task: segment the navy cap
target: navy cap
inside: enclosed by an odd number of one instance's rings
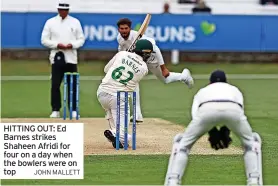
[[[226,75],[224,71],[220,70],[215,70],[215,71],[211,73],[210,79],[210,83],[221,82],[227,82]]]

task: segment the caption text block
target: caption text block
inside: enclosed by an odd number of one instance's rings
[[[83,179],[84,175],[83,168],[84,170],[84,163],[83,146],[84,140],[83,123],[1,123],[0,132],[1,143],[0,144],[0,162],[1,167],[0,169],[1,173],[0,175],[2,179]]]

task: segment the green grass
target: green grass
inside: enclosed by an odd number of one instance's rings
[[[177,65],[166,64],[171,71],[175,71],[180,72],[184,68],[189,68],[193,74],[210,74],[214,70],[218,68],[225,70],[226,73],[233,74],[277,74],[278,68],[278,64],[243,64],[245,63],[237,64],[233,64],[231,69],[231,64],[223,63],[215,63],[211,64],[205,63],[202,64],[198,63],[181,63]],[[43,61],[31,61],[5,60],[1,62],[2,69],[1,70],[2,76],[15,75],[13,76],[28,75],[50,75],[51,70],[51,66],[47,60]],[[88,61],[84,62],[82,61],[78,66],[81,75],[94,75],[96,76],[103,75],[103,68],[107,62],[95,61]]]
[[[85,180],[2,180],[2,184],[85,184],[89,185],[102,184],[163,184],[166,169],[168,161],[168,156],[164,155],[144,156],[133,156],[89,156],[85,157]],[[244,94],[246,114],[253,129],[261,134],[263,141],[264,177],[264,184],[269,185],[278,185],[277,173],[278,171],[278,140],[277,136],[278,126],[278,91],[277,80],[230,80],[231,83],[238,86]],[[166,85],[156,80],[149,80],[140,82],[140,89],[143,113],[145,117],[158,117],[186,126],[190,120],[190,112],[193,96],[199,89],[207,84],[208,80],[196,80],[194,89],[190,90],[183,84],[177,83]],[[1,81],[1,110],[2,118],[11,117],[48,117],[50,113],[50,81]],[[191,155],[189,161],[189,165],[186,171],[183,184],[226,184],[246,184],[243,160],[242,156],[205,156]],[[168,65],[171,70],[181,71],[183,67],[187,67],[197,74],[210,73],[210,71],[218,67],[225,69],[228,73],[249,74],[247,73],[270,74],[277,73],[278,69],[277,65],[266,65],[268,64],[254,65],[244,64],[244,67],[237,64],[188,64],[184,63],[177,66]],[[81,81],[81,93],[80,97],[81,117],[104,117],[104,113],[96,98],[96,91],[99,81]],[[2,61],[2,75],[50,75],[50,68],[47,62],[20,62]],[[100,62],[82,63],[80,67],[81,74],[92,75],[103,75],[103,70],[104,64]],[[234,143],[238,145],[238,140],[234,137]]]
[[[14,185],[19,183],[29,185],[65,184],[78,185],[76,184],[97,185],[133,185],[137,184],[144,185],[162,185],[165,176],[168,160],[168,156],[163,155],[141,156],[131,156],[124,155],[120,156],[87,156],[85,159],[85,171],[84,180],[8,180],[3,180],[2,184],[7,184]],[[189,163],[183,179],[183,184],[200,185],[217,185],[221,184],[228,185],[243,185],[245,181],[243,160],[242,156],[207,156],[195,155],[189,157]],[[265,185],[277,184],[276,173],[271,172],[277,170],[277,159],[273,158],[269,158],[264,161],[264,175]],[[272,165],[276,164],[276,168]],[[272,166],[273,167],[272,169],[268,168]]]

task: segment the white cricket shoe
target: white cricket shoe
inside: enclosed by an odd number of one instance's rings
[[[60,118],[60,112],[58,111],[53,111],[50,116],[50,118]]]
[[[72,117],[75,118],[76,118],[77,114],[77,112],[76,111],[72,111]],[[80,115],[77,117],[80,118]]]
[[[194,84],[194,81],[191,75],[191,73],[188,69],[184,69],[182,72],[182,76],[187,77],[182,81],[190,88],[192,88]]]
[[[168,178],[167,183],[166,181],[165,186],[180,186],[181,184],[179,179],[175,178]]]
[[[251,173],[250,172],[249,177],[247,181],[248,182],[247,185],[250,186],[260,186],[261,184],[259,182],[260,178],[260,174],[257,172],[253,173]]]

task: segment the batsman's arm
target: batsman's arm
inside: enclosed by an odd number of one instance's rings
[[[50,24],[49,20],[45,23],[41,36],[41,44],[48,48],[55,49],[57,48],[58,44],[58,42],[56,41],[51,40],[51,33],[50,29],[51,23]]]

